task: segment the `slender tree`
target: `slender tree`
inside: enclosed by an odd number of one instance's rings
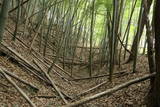
[[[145,17],[146,19],[145,15],[145,11],[143,10],[140,12],[138,24],[137,31],[135,35],[131,50],[132,55],[131,53],[130,55],[127,62],[133,61],[136,56],[137,52],[137,49],[139,45],[140,39],[141,39],[145,24],[146,24],[146,20]],[[147,0],[147,6],[148,8],[147,13],[148,15],[152,2],[152,0]],[[142,5],[141,8],[144,8],[142,6],[144,5]]]
[[[3,2],[0,14],[0,43],[2,40],[5,27],[6,19],[7,21],[9,7],[11,0],[3,0]]]
[[[93,2],[92,5],[92,12],[91,25],[91,29],[90,42],[90,54],[89,58],[90,64],[90,78],[92,75],[92,71],[93,67],[91,66],[93,66],[92,64],[93,60],[92,62],[93,58],[92,60],[93,56],[92,54],[93,54],[92,50],[93,40],[93,32],[94,28],[93,30],[94,26],[94,14],[95,4],[95,0],[91,1]]]

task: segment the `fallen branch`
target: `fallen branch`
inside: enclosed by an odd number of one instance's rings
[[[1,45],[14,55],[18,58],[27,66],[33,69],[38,72],[39,72],[32,64],[18,53],[10,47],[5,43],[1,43]]]
[[[0,83],[0,85],[4,87],[9,88],[9,86],[3,83]]]
[[[36,59],[42,63],[43,63],[43,65],[47,68],[49,68],[49,64],[46,64],[43,60],[38,57],[33,53],[33,55]],[[67,82],[70,82],[68,79],[63,76],[61,76],[63,75],[58,72],[52,69],[52,71],[58,75],[60,77]],[[35,58],[33,61],[34,63]]]
[[[74,102],[64,106],[62,107],[76,107],[80,105],[84,104],[96,99],[100,98],[104,96],[109,95],[117,91],[127,87],[133,84],[138,83],[145,80],[149,79],[155,76],[157,74],[155,73],[151,74],[149,74],[142,77],[137,78],[124,83],[116,86],[112,88],[107,90],[94,95],[89,97],[87,97],[78,101]]]
[[[79,78],[71,80],[72,81],[87,80],[88,79],[98,78],[102,77],[109,76],[109,74],[105,74],[103,75],[93,76],[91,77]],[[114,75],[120,75],[125,73],[123,70],[122,72],[118,72],[113,74]]]
[[[22,67],[23,66],[25,69],[26,70],[32,73],[33,75],[34,76],[38,78],[38,79],[42,81],[48,85],[51,85],[49,81],[45,79],[44,78],[33,71],[28,67],[22,63],[20,63]]]
[[[42,58],[41,54],[40,54],[36,51],[34,51],[36,50],[32,48],[32,52],[34,53],[32,53],[34,57],[41,61],[43,61],[35,54],[37,54]],[[53,65],[58,68],[58,69],[62,71],[66,74],[71,78],[72,78],[74,77],[70,77],[72,76],[62,68],[56,64]],[[16,36],[16,40],[17,40],[25,47],[29,49],[29,46],[25,44],[22,40],[17,37]],[[52,63],[51,62],[49,59],[43,58],[44,61],[45,59],[45,63],[50,64],[48,62]],[[11,35],[12,37],[13,35],[13,33],[7,28],[4,29],[7,30]],[[47,61],[46,62],[46,60],[47,60]]]
[[[8,75],[14,78],[20,82],[32,88],[37,91],[40,90],[32,84],[27,82],[27,81],[21,79],[16,75],[10,72],[9,72],[3,68],[3,71]]]
[[[35,107],[37,107],[35,105],[23,91],[19,88],[13,80],[11,80],[11,78],[1,69],[0,68],[0,73],[4,75],[4,76],[8,81],[8,82],[12,84],[16,89],[26,100],[30,105],[30,106]]]
[[[58,65],[54,63],[54,66],[58,68],[58,69],[62,71],[66,74],[71,78],[73,78],[70,74]],[[45,62],[48,64],[50,64],[51,62],[49,59],[45,58]],[[48,63],[48,62],[49,62],[50,63]]]
[[[107,83],[107,81],[105,81],[89,89],[84,91],[77,95],[77,96],[81,96],[86,94],[98,88]]]
[[[39,77],[40,77],[41,74],[38,69],[34,66],[27,60],[14,50],[10,47],[8,47],[6,43],[1,43],[2,46],[7,49],[10,53],[14,55],[16,57],[12,57],[12,55],[8,55],[21,65],[26,68],[30,69],[31,72],[35,75]],[[4,53],[6,50],[3,49]]]
[[[35,63],[38,68],[44,73],[47,78],[47,80],[48,78],[51,83],[53,87],[62,99],[64,102],[64,103],[68,104],[67,100],[66,100],[61,92],[58,88],[53,80],[54,79],[50,79],[52,78],[47,74],[48,73],[43,70],[43,69],[35,59],[34,61]]]
[[[32,71],[32,70],[24,65],[22,64],[24,63],[20,64],[24,67],[25,67],[25,69],[32,73],[33,74],[35,74],[33,75],[39,78],[37,79],[39,79],[48,85],[52,86],[53,87],[51,83],[48,79],[43,79],[45,78],[41,76]],[[72,96],[67,95],[65,92],[61,91],[61,92],[64,96],[66,99],[72,100],[73,99]],[[60,85],[56,84],[56,85],[60,87]]]
[[[49,85],[52,85],[50,81],[49,80],[45,80],[47,79],[43,77],[45,76],[40,75],[39,73],[43,74],[40,72],[39,71],[39,70],[31,64],[30,63],[29,61],[28,61],[19,54],[14,50],[13,49],[9,47],[4,43],[2,44],[1,42],[1,45],[14,55],[20,59],[22,61],[17,60],[14,56],[13,58],[11,55],[9,56],[15,60],[17,61],[15,62],[19,62],[17,63],[24,67],[27,71],[31,72],[34,76],[38,77],[38,79],[42,80],[44,82]],[[68,99],[72,100],[72,98],[62,91],[61,93],[65,96],[66,99]],[[57,83],[56,85],[58,85]],[[4,50],[3,51],[4,53]],[[37,72],[34,72],[35,71]]]
[[[53,98],[57,98],[57,96],[44,96],[40,95],[42,96],[34,96],[30,98],[33,98],[37,97],[40,98],[44,98],[48,99]]]

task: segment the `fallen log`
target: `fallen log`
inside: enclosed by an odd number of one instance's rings
[[[65,99],[63,95],[59,89],[56,85],[53,79],[51,79],[51,78],[47,72],[45,72],[38,62],[35,60],[34,61],[35,63],[38,68],[44,73],[47,78],[47,80],[48,78],[51,83],[56,92],[57,92],[64,102],[64,103],[68,104],[67,100]]]
[[[105,81],[89,89],[82,92],[77,95],[77,97],[80,96],[84,95],[100,87],[108,82],[109,81]]]
[[[54,66],[60,70],[62,71],[69,76],[69,77],[74,79],[70,74],[58,65],[54,63]],[[50,59],[45,58],[45,62],[48,64],[53,63],[49,60]],[[48,63],[48,62],[49,62],[50,63]]]
[[[22,63],[34,70],[38,72],[39,72],[32,64],[18,53],[10,47],[5,43],[1,43],[1,45],[5,48],[15,56],[19,59],[20,59],[21,62],[24,62]]]
[[[61,107],[76,107],[80,105],[84,104],[96,99],[100,98],[104,96],[109,95],[117,91],[127,87],[136,83],[138,83],[144,81],[153,77],[157,74],[156,73],[152,73],[152,74],[145,75],[145,76],[134,79],[124,83],[116,86],[112,88],[107,90],[94,95],[89,97],[87,97],[78,101],[71,103],[67,105]]]
[[[0,83],[0,85],[6,88],[7,88],[11,87],[3,83]]]
[[[40,90],[32,84],[27,82],[27,81],[21,79],[16,75],[10,72],[9,72],[3,68],[1,69],[8,75],[12,77],[22,83],[32,88],[36,91]]]
[[[43,65],[47,68],[49,68],[49,64],[46,64],[43,60],[38,57],[33,53],[34,57],[39,61],[42,63],[43,63]],[[67,82],[70,82],[66,77],[62,76],[63,75],[53,69],[51,70],[58,75],[60,77]],[[33,61],[34,63],[35,58]]]
[[[30,98],[37,98],[35,97],[40,98],[47,98],[45,99],[57,98],[57,96],[46,96],[40,95],[42,96],[34,96]]]
[[[70,81],[74,81],[85,80],[91,79],[103,77],[109,76],[109,74],[105,74],[101,75],[89,77],[79,78],[77,78]],[[127,73],[124,71],[120,72],[119,72],[112,74],[115,75],[121,75]]]
[[[42,77],[34,72],[29,68],[22,64],[23,67],[25,67],[25,69],[32,73],[33,74],[35,75],[33,76],[39,77],[37,78],[41,80],[48,85],[52,86],[53,87],[51,83],[47,78],[47,80]],[[64,96],[66,99],[72,100],[73,98],[62,91],[61,92]],[[56,84],[56,85],[60,87],[60,85]]]
[[[28,71],[32,73],[33,75],[33,76],[42,81],[48,85],[51,85],[49,81],[44,78],[40,75],[36,73],[32,70],[22,63],[20,63],[22,67],[24,67],[26,71]]]
[[[1,44],[5,49],[1,49],[3,50],[3,53],[6,52],[5,55],[7,53],[6,50],[4,50],[7,49],[11,54],[14,54],[12,55],[7,54],[9,57],[17,63],[24,67],[25,69],[29,71],[41,80],[45,80],[44,81],[46,80],[42,77],[41,71],[40,73],[39,70],[35,67],[27,60],[14,50],[6,45],[5,43],[1,43]],[[13,57],[14,56],[16,57]]]
[[[11,78],[1,69],[0,68],[0,72],[3,76],[4,74],[4,76],[8,81],[8,82],[12,84],[16,89],[25,99],[30,105],[32,107],[37,107],[35,105],[23,91],[19,88],[13,80],[11,80]]]
[[[67,72],[64,69],[59,66],[57,64],[54,64],[55,67],[56,67],[65,73],[64,73],[67,74],[69,77],[73,78],[73,77],[71,77],[71,75]],[[34,57],[36,57],[39,60],[39,58],[37,57],[37,55],[35,55],[35,53],[38,54],[41,57],[42,57],[41,54],[39,54],[35,49],[32,48],[32,53]],[[16,40],[18,40],[25,47],[29,49],[29,46],[25,44],[21,39],[18,38],[18,37],[16,37]],[[11,34],[11,36],[13,36],[13,33],[8,28],[5,28]],[[47,61],[49,61],[51,63],[48,59],[44,58],[45,61],[48,64],[48,62]],[[41,60],[41,59],[40,60]],[[47,60],[47,61],[46,60]]]
[[[9,56],[15,60],[17,61],[15,62],[19,62],[17,63],[24,67],[27,71],[31,72],[33,75],[47,84],[52,86],[51,82],[45,78],[44,77],[43,75],[42,77],[42,72],[39,72],[39,70],[31,64],[30,63],[29,61],[28,61],[24,58],[18,53],[16,51],[9,47],[4,43],[2,45],[2,43],[0,44],[15,56],[19,58],[20,60],[20,61],[14,57],[13,58],[10,54]],[[66,97],[64,98],[72,100],[72,97],[68,96],[66,93],[62,92],[61,93]],[[57,83],[56,85],[58,85]],[[4,50],[3,51],[4,53]]]

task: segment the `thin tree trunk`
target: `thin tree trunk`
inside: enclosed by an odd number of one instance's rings
[[[10,6],[10,2],[12,1],[8,0],[3,0],[2,8],[0,14],[0,42],[2,42],[3,36],[4,31],[6,22],[8,15],[8,11]]]
[[[20,0],[18,0],[18,4],[17,17],[15,28],[12,40],[14,40],[15,42],[16,38],[18,29],[18,27],[20,16],[20,8],[21,10],[20,5]]]
[[[136,28],[140,30],[137,30],[134,40],[132,46],[131,51],[132,55],[131,53],[128,59],[127,62],[128,64],[129,62],[134,60],[135,56],[137,51],[136,51],[139,45],[140,39],[141,39],[144,28],[144,26],[146,23],[146,18],[145,20],[146,16],[145,18],[145,13],[143,10],[141,14],[142,14],[142,18],[140,14],[139,16],[139,21],[138,28]],[[152,2],[152,0],[147,0],[147,5],[148,9],[147,13],[148,15]]]
[[[95,0],[93,0],[92,7],[92,12],[91,25],[91,30],[90,34],[91,32],[90,39],[90,53],[89,57],[90,67],[90,74],[89,72],[91,78],[92,74],[93,64],[92,65],[93,59],[92,60],[93,56],[92,49],[93,42],[93,38],[94,24],[94,12],[95,4]]]

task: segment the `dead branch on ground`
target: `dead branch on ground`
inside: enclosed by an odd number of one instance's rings
[[[102,97],[108,95],[110,95],[117,91],[127,87],[136,83],[138,83],[144,81],[153,77],[157,74],[156,73],[152,73],[152,74],[145,75],[145,76],[134,79],[124,83],[116,86],[112,88],[105,91],[99,93],[92,96],[87,97],[78,101],[74,102],[64,106],[62,107],[76,107],[83,104],[87,103],[91,101]]]
[[[13,80],[11,80],[11,78],[1,69],[0,68],[0,73],[4,75],[4,76],[8,81],[8,82],[12,84],[16,89],[23,97],[24,98],[25,98],[28,103],[29,103],[31,107],[37,107],[35,105],[23,91],[19,88]]]

